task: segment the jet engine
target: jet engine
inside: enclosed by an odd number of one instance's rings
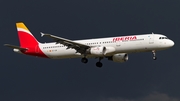
[[[97,47],[99,46],[95,47],[92,47],[87,50],[87,53],[94,55],[103,56],[106,50],[106,47],[102,46]]]
[[[107,59],[110,60],[111,60],[115,62],[122,62],[120,63],[125,62],[128,60],[128,54],[126,53],[118,53],[120,54],[115,54]]]
[[[115,48],[113,47],[109,47],[99,46],[95,46],[97,47],[92,47],[86,50],[86,53],[89,54],[100,56],[105,56],[114,52],[115,50]]]

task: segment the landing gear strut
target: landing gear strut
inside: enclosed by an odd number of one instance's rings
[[[98,62],[96,64],[97,67],[101,68],[103,65],[100,61],[104,58],[102,58],[100,57]]]
[[[157,59],[155,50],[152,50],[153,56],[153,60],[156,60]]]
[[[83,63],[87,63],[88,61],[88,59],[84,57],[84,58],[81,59],[82,64]]]

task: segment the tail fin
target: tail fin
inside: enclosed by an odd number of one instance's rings
[[[16,27],[17,27],[18,34],[20,45],[22,48],[32,47],[36,47],[34,46],[38,45],[38,43],[39,43],[36,39],[24,24],[25,23],[20,22],[18,23],[16,23]]]

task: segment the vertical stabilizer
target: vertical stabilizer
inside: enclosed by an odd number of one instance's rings
[[[16,27],[17,27],[18,34],[20,45],[20,46],[24,48],[33,47],[37,46],[39,42],[36,40],[36,39],[24,24],[25,23],[20,22],[18,23],[16,23]]]

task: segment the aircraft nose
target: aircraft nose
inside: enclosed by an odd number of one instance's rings
[[[175,43],[171,40],[168,42],[168,44],[170,47],[174,46]]]

